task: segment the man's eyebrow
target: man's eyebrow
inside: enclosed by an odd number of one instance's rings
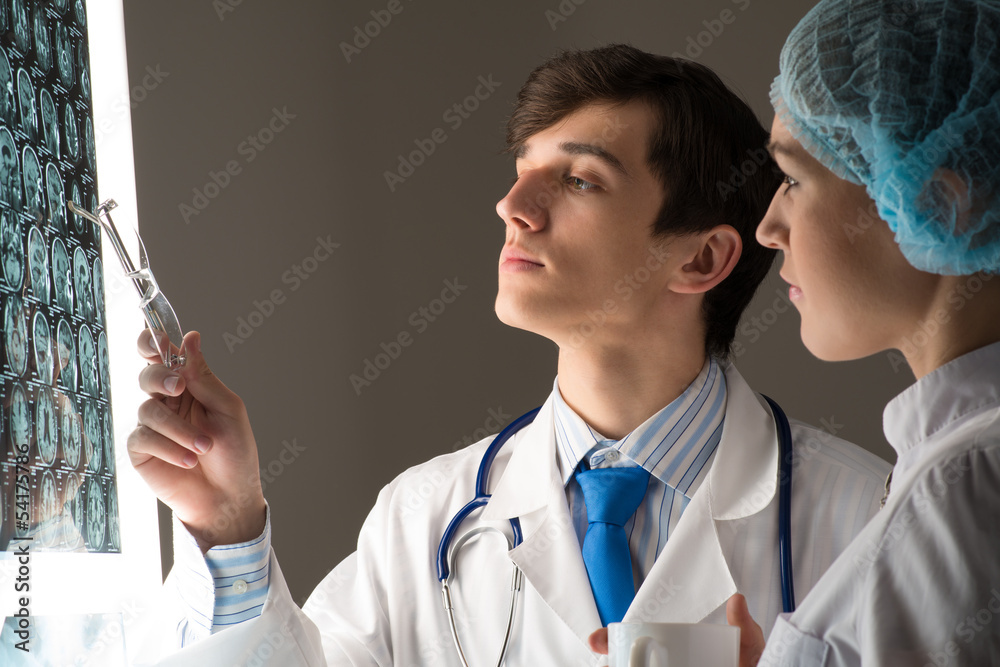
[[[590,155],[599,159],[622,174],[627,179],[632,180],[632,177],[619,159],[605,149],[595,145],[576,142],[564,142],[559,145],[560,150],[571,155]]]
[[[633,181],[633,178],[620,160],[607,150],[596,145],[578,142],[563,142],[558,145],[561,151],[571,155],[590,155],[599,159],[620,173],[628,179]],[[513,152],[515,159],[522,159],[526,158],[530,150],[528,143],[521,143]]]

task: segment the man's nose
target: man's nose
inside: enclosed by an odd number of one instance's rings
[[[507,195],[497,203],[496,209],[498,214],[508,226],[519,228],[525,231],[538,231],[544,228],[547,223],[550,207],[558,196],[559,192],[552,179],[537,170],[529,170],[522,174],[513,185]]]

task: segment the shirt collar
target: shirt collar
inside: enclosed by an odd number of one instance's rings
[[[898,459],[894,474],[899,474],[914,463],[921,454],[914,451],[918,444],[951,431],[951,427],[963,421],[973,414],[1000,404],[1000,384],[996,381],[1000,374],[1000,341],[966,354],[936,369],[912,385],[887,404],[883,416],[883,427],[887,440],[896,451]]]
[[[556,446],[563,483],[568,483],[574,471],[587,454],[599,443],[617,450],[624,456],[642,466],[663,483],[691,497],[705,478],[721,436],[726,409],[727,393],[725,376],[715,358],[709,356],[699,374],[682,394],[619,441],[609,441],[590,426],[565,403],[559,391],[557,377],[551,395],[554,407]]]

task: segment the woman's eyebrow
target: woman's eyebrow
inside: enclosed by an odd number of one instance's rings
[[[785,142],[778,141],[772,138],[766,146],[768,153],[775,159],[779,154],[789,159],[801,161],[802,149],[797,145],[789,144]]]

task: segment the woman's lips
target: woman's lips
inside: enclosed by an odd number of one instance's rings
[[[791,301],[795,301],[799,300],[803,297],[803,293],[800,287],[796,285],[789,280],[783,275],[779,273],[779,277],[786,282],[789,286],[788,296]]]

